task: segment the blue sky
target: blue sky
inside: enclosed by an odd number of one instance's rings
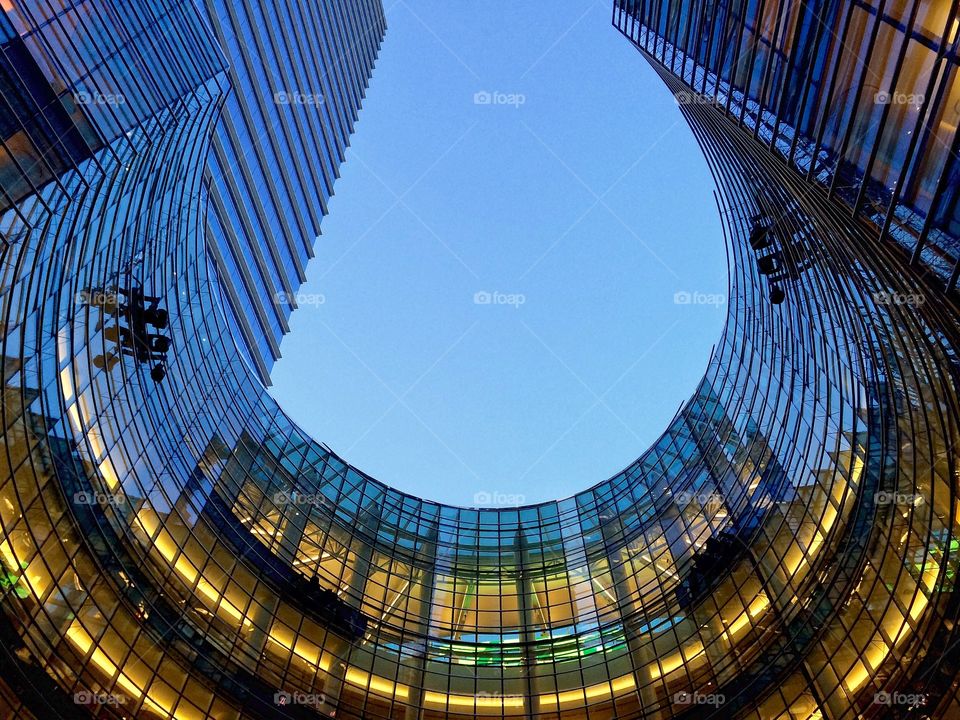
[[[725,294],[725,253],[708,169],[671,96],[641,56],[610,24],[610,2],[570,0],[543,3],[386,0],[389,28],[323,231],[275,370],[271,392],[297,423],[362,470],[402,490],[457,505],[528,503],[568,496],[620,471],[654,442],[699,381],[723,321],[723,306],[677,302],[676,293]]]

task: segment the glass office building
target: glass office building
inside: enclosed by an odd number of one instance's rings
[[[209,23],[229,62],[232,91],[226,99],[208,159],[206,180],[210,198],[207,215],[208,247],[218,275],[225,311],[243,350],[263,382],[269,384],[269,372],[280,353],[279,348],[310,258],[337,178],[386,27],[381,0],[336,0],[321,2],[238,3],[227,0],[203,0]]]
[[[817,166],[784,155],[795,137],[821,134],[824,110],[788,113],[780,102],[787,75],[838,74],[847,68],[817,42],[795,57],[782,44],[807,32],[809,7],[791,3],[616,2],[613,19],[674,92],[715,176],[729,259],[729,315],[703,378],[661,438],[624,471],[569,499],[516,508],[457,508],[406,495],[368,477],[296,427],[274,403],[240,348],[219,284],[234,282],[210,264],[211,155],[236,79],[202,10],[189,0],[85,1],[42,12],[16,2],[2,3],[4,77],[30,75],[40,94],[4,79],[4,102],[19,109],[4,130],[0,227],[4,465],[0,481],[0,716],[14,718],[336,718],[411,720],[482,718],[550,719],[958,717],[960,499],[956,450],[960,437],[960,331],[948,266],[929,260],[952,252],[950,160],[920,142],[900,160],[862,141],[822,142]],[[914,20],[884,32],[891,6],[840,5],[840,14],[868,13],[866,39],[886,32],[911,47],[923,8],[947,8],[941,34],[929,31],[932,68],[916,77],[936,84],[923,117],[942,117],[956,71],[955,9],[935,3],[896,5]],[[880,177],[885,162],[915,190],[889,194],[885,228],[871,181],[826,183],[832,171]],[[739,85],[757,74],[746,61],[708,65],[733,41],[764,64],[762,95]],[[860,116],[852,99],[832,137],[843,137]],[[909,126],[891,109],[875,131]],[[40,172],[31,165],[47,148],[53,158]],[[818,97],[815,84],[799,84],[800,97]],[[901,234],[920,226],[913,246]]]
[[[960,211],[958,207],[960,94],[957,48],[959,21],[957,4],[944,0],[841,2],[837,0],[818,0],[796,8],[780,2],[721,0],[705,7],[674,0],[616,0],[615,25],[651,58],[686,84],[677,100],[713,102],[789,165],[863,219],[875,225],[883,237],[901,243],[913,265],[922,264],[954,290],[960,273]]]

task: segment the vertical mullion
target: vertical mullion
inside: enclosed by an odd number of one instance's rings
[[[873,142],[869,158],[864,171],[864,176],[853,209],[854,216],[859,215],[866,197],[867,189],[871,181],[872,171],[883,140],[884,130],[889,118],[892,102],[885,105],[882,109],[880,123]],[[896,61],[890,86],[890,91],[895,94],[890,99],[895,99],[896,90],[911,42],[910,37],[913,32],[920,3],[914,2],[911,9],[910,19],[903,37],[903,44]],[[892,206],[898,189],[891,201]]]
[[[819,55],[821,43],[825,34],[826,23],[821,20],[818,21],[818,16],[815,14],[813,19],[816,23],[816,34],[811,56],[814,60],[807,69],[803,83],[804,87],[799,108],[800,115],[798,119],[794,137],[788,158],[788,164],[793,164],[796,151],[800,135],[800,122],[811,92],[813,75]],[[828,7],[832,8],[833,2],[828,0]],[[826,70],[826,63],[823,68]]]
[[[939,178],[934,196],[931,202],[930,209],[926,216],[917,244],[911,257],[911,264],[916,264],[920,257],[921,252],[928,238],[934,215],[936,214],[938,205],[947,185],[947,180],[949,176],[950,161],[948,159]],[[949,155],[955,158],[960,150],[960,133],[955,129]]]
[[[817,164],[817,159],[821,147],[827,124],[830,118],[829,109],[832,104],[845,47],[841,38],[846,36],[852,20],[855,7],[855,3],[849,1],[842,31],[834,36],[838,46],[835,56],[829,85],[821,103],[822,109],[813,152],[810,167],[807,174],[807,179],[813,182]]]
[[[757,13],[755,17],[755,23],[754,38],[750,50],[750,59],[748,63],[747,77],[742,91],[744,96],[741,107],[738,125],[743,128],[745,116],[750,94],[750,89],[752,85],[753,71],[757,53],[757,46],[760,44],[762,36],[761,29],[761,24],[766,8],[766,0],[760,0]],[[747,18],[745,14],[744,19],[744,28],[746,31],[747,25]]]
[[[746,33],[746,20],[750,0],[735,0],[740,10],[743,22],[737,23],[738,30],[732,62],[730,66],[727,81],[728,90],[725,108],[727,116],[729,116],[735,88],[736,76],[740,65],[741,51]],[[737,16],[734,12],[729,12],[724,22],[725,36],[727,40],[723,47],[722,51],[718,53],[719,62],[718,71],[718,77],[722,77],[722,69],[723,59],[729,48],[729,42],[735,33],[731,29],[729,33],[726,32],[736,20]],[[742,121],[742,106],[741,108],[741,123]]]
[[[834,198],[837,190],[841,167],[846,152],[848,148],[858,114],[858,106],[864,90],[867,75],[870,70],[868,62],[873,53],[880,27],[884,23],[882,19],[887,0],[881,0],[876,10],[876,18],[872,28],[866,51],[860,61],[862,67],[856,89],[851,106],[851,112],[844,133],[842,141],[837,151],[836,162],[828,193],[829,198]]]
[[[784,53],[786,60],[787,69],[781,84],[777,102],[778,109],[774,114],[775,118],[771,145],[775,146],[782,120],[784,97],[794,73],[795,56],[798,52],[798,47],[804,32],[806,13],[810,8],[809,4],[801,3],[797,11],[796,26],[790,53]],[[814,10],[815,13],[819,9],[819,3],[823,0],[815,0],[818,5]],[[796,130],[794,130],[794,138],[796,138]]]
[[[772,69],[777,61],[778,47],[781,31],[785,25],[784,18],[789,15],[790,7],[779,6],[777,10],[777,16],[770,44],[770,50],[768,61],[765,65],[763,78],[758,95],[758,107],[757,118],[754,128],[753,136],[759,140],[759,131],[763,121],[763,116],[766,105],[764,99],[770,90],[772,79]]]
[[[705,52],[705,56],[703,66],[703,76],[701,84],[701,94],[706,94],[706,89],[707,77],[711,72],[711,60],[715,34],[717,11],[722,3],[714,2],[711,15],[707,25],[709,32]],[[715,101],[718,93],[720,77],[718,72],[713,72],[717,79],[714,90],[713,97]],[[728,5],[724,4],[726,9]]]

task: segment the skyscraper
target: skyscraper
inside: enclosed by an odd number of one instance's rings
[[[244,110],[229,105],[232,71],[203,15],[189,0],[90,2],[45,17],[4,5],[5,37],[19,49],[4,53],[4,100],[17,110],[3,134],[1,285],[4,469],[0,476],[0,709],[7,717],[452,719],[753,718],[957,717],[960,515],[955,451],[960,435],[960,328],[946,267],[927,258],[952,247],[944,173],[927,182],[892,156],[892,174],[931,188],[927,214],[897,227],[921,227],[914,247],[882,223],[870,183],[840,187],[820,180],[858,169],[869,179],[882,164],[866,140],[822,143],[805,166],[787,142],[790,124],[821,131],[788,101],[771,117],[738,83],[754,77],[815,76],[818,42],[793,59],[781,43],[820,28],[802,5],[767,3],[762,23],[755,5],[616,2],[613,22],[643,51],[677,98],[716,178],[730,272],[729,316],[703,379],[659,440],[620,473],[568,499],[500,510],[450,507],[401,493],[358,471],[286,418],[234,341],[235,326],[218,288],[238,281],[211,266],[214,163],[220,115]],[[746,46],[764,65],[725,87],[681,36],[710,49],[759,27],[774,29]],[[934,67],[922,79],[956,77],[955,36],[932,36]],[[856,5],[873,20],[866,38],[885,34],[889,8]],[[20,65],[46,87],[40,94],[9,78]],[[941,88],[923,116],[942,117],[949,88]],[[48,151],[56,157],[40,174],[24,160]],[[831,108],[850,121],[859,102]],[[905,190],[889,200],[923,205]],[[815,92],[783,81],[800,99]],[[219,165],[228,187],[237,169]],[[927,2],[904,10],[916,21]],[[54,125],[71,135],[58,146]],[[54,96],[64,109],[44,114]]]
[[[206,11],[212,28],[229,61],[231,83],[235,91],[228,96],[207,163],[207,182],[210,198],[207,227],[211,257],[219,277],[224,306],[241,348],[266,384],[297,297],[333,189],[386,28],[380,0],[341,0],[319,3],[284,2],[279,6],[206,0]]]
[[[880,231],[880,238],[896,241],[909,253],[910,263],[930,269],[953,291],[958,279],[960,223],[957,196],[960,179],[958,127],[960,108],[956,47],[960,22],[955,2],[853,3],[824,0],[796,5],[725,0],[701,7],[682,1],[617,0],[614,24],[656,64],[684,83],[677,102],[711,102],[802,175]]]

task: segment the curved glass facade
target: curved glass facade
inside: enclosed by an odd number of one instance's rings
[[[742,120],[689,82],[684,67],[698,68],[647,18],[672,4],[617,3],[614,22],[646,53],[673,93],[689,93],[681,107],[714,173],[729,259],[729,315],[702,382],[657,443],[620,474],[566,500],[510,509],[456,508],[405,495],[365,475],[299,430],[273,402],[237,347],[207,258],[205,162],[230,86],[225,60],[192,2],[79,3],[44,20],[3,4],[4,37],[21,38],[51,93],[64,99],[84,91],[138,100],[68,113],[77,151],[62,148],[44,176],[30,169],[44,130],[37,96],[4,88],[4,100],[23,105],[15,132],[3,131],[2,283],[4,472],[0,473],[1,708],[13,718],[378,718],[438,720],[445,718],[858,718],[902,713],[957,718],[958,595],[954,590],[960,540],[957,466],[960,323],[943,284],[912,270],[899,247],[783,159]],[[68,63],[77,44],[105,54],[97,69]],[[102,45],[104,36],[150,40]]]

